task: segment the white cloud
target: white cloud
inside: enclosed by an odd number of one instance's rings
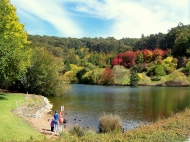
[[[167,0],[163,1],[151,0],[142,1],[134,0],[104,0],[104,2],[100,2],[96,0],[88,1],[78,0],[74,0],[81,3],[76,6],[76,11],[87,13],[97,18],[110,19],[114,20],[114,23],[112,27],[112,34],[109,36],[113,36],[117,38],[127,37],[140,37],[143,32],[146,35],[150,34],[154,34],[160,32],[166,33],[169,28],[177,26],[178,23],[181,22],[185,24],[189,24],[190,20],[189,11],[189,6],[188,0]]]
[[[24,13],[25,12],[27,12],[30,16],[30,14],[35,16],[50,23],[51,24],[58,30],[58,32],[62,33],[64,36],[67,35],[75,37],[79,37],[81,33],[80,28],[76,25],[74,21],[68,17],[66,12],[60,2],[61,1],[47,0],[11,0],[11,1],[18,9]],[[33,20],[35,19],[31,19],[31,21]]]
[[[177,26],[180,21],[184,24],[190,24],[190,13],[189,8],[190,4],[189,0],[152,0],[104,0],[56,0],[11,0],[21,11],[26,12],[30,15],[35,16],[47,21],[53,25],[61,33],[63,33],[63,36],[68,35],[72,37],[80,37],[84,36],[89,37],[92,33],[86,33],[80,29],[85,29],[85,27],[79,27],[79,25],[75,24],[75,20],[69,17],[70,13],[64,9],[64,4],[73,3],[72,9],[81,14],[92,17],[106,20],[107,19],[114,22],[109,24],[113,27],[109,30],[110,35],[105,35],[105,31],[103,29],[99,36],[112,36],[118,39],[125,37],[140,37],[143,32],[145,36],[146,35],[153,34],[160,32],[166,33],[169,28]],[[34,22],[34,17],[32,18]],[[96,26],[95,24],[92,26]]]

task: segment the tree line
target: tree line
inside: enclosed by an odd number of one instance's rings
[[[19,19],[16,14],[16,9],[10,2],[10,0],[1,0],[0,3],[0,88],[6,89],[14,91],[33,93],[36,94],[48,96],[53,95],[60,95],[64,93],[69,87],[67,81],[63,79],[62,73],[64,66],[63,58],[61,57],[55,56],[49,51],[44,47],[31,47],[31,41],[28,40],[28,32],[24,29],[24,25],[19,22]]]
[[[83,47],[87,47],[90,52],[116,53],[115,54],[129,50],[134,51],[146,49],[148,49],[152,50],[156,48],[163,49],[161,50],[171,49],[174,56],[190,56],[190,40],[189,42],[190,34],[190,25],[183,25],[183,23],[179,23],[177,26],[172,28],[168,30],[167,34],[160,33],[147,35],[148,36],[141,35],[141,38],[127,38],[129,37],[123,38],[118,40],[113,37],[101,38],[103,37],[90,38],[86,37],[80,38],[70,38],[72,37],[64,38],[51,36],[29,35],[28,40],[32,41],[32,45],[37,46],[44,46],[48,48],[55,47],[59,47],[63,49],[67,48],[69,49],[74,48],[72,49],[78,50]]]
[[[10,2],[10,0],[0,0],[0,18],[1,22],[0,27],[0,87],[5,89],[14,90],[21,92],[26,92],[40,94],[47,96],[52,95],[60,95],[69,89],[68,83],[108,84],[123,83],[125,84],[130,82],[131,85],[136,85],[138,80],[144,75],[138,75],[138,73],[146,72],[146,76],[163,76],[172,73],[174,70],[182,68],[181,73],[182,71],[187,77],[189,73],[189,63],[188,59],[190,55],[190,25],[184,25],[180,23],[175,27],[170,29],[166,34],[161,33],[144,36],[142,33],[141,38],[123,38],[118,40],[113,37],[101,38],[103,37],[95,38],[84,37],[82,38],[64,38],[52,36],[29,35],[25,29],[23,24],[19,23],[19,19],[16,14],[16,9]]]

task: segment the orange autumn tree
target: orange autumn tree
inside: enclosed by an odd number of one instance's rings
[[[142,53],[144,58],[144,62],[146,63],[150,63],[152,59],[153,55],[152,51],[148,49],[144,49],[143,51],[142,49]]]
[[[105,85],[110,84],[114,84],[114,76],[111,69],[109,68],[111,67],[107,67],[101,77],[98,83],[99,84],[107,84]]]
[[[164,50],[157,48],[156,48],[152,51],[153,55],[153,59],[154,61],[157,57],[161,56],[159,57],[162,57],[162,59],[165,57],[166,53]]]

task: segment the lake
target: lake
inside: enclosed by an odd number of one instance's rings
[[[50,97],[48,98],[53,105],[52,110],[60,110],[62,105],[64,105],[65,116],[68,121],[68,128],[74,124],[78,124],[83,127],[87,127],[94,128],[96,131],[98,128],[98,119],[103,113],[108,114],[116,114],[120,116],[123,128],[126,130],[132,129],[142,124],[151,123],[157,120],[165,118],[170,116],[175,113],[183,110],[190,107],[190,87],[164,87],[140,86],[136,87],[124,86],[112,86],[94,85],[72,84],[72,91],[69,91],[66,96],[56,97]]]

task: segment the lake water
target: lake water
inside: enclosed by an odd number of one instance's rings
[[[50,97],[48,98],[53,105],[52,110],[60,110],[62,105],[64,105],[65,116],[68,121],[68,126],[72,126],[74,124],[78,124],[84,127],[89,127],[98,130],[98,119],[103,113],[110,114],[110,113],[119,115],[121,119],[123,128],[126,130],[132,129],[142,124],[154,122],[154,121],[165,118],[175,113],[183,110],[190,107],[190,87],[162,87],[140,86],[136,87],[122,86],[110,86],[92,85],[72,84],[72,91],[69,91],[66,96],[56,97]]]

